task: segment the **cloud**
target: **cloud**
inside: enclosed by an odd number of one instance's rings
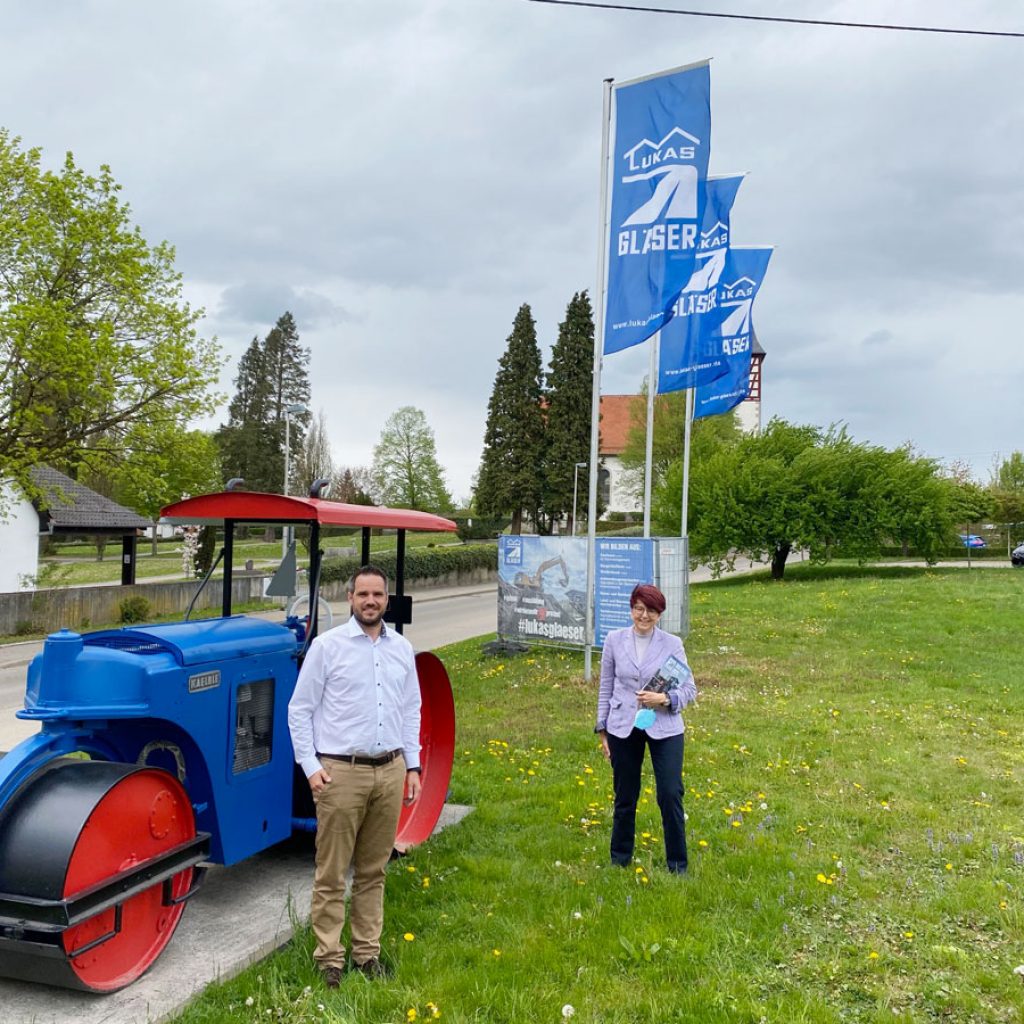
[[[205,327],[233,358],[289,308],[312,355],[314,406],[324,407],[339,461],[366,465],[387,414],[408,403],[426,411],[454,492],[464,495],[479,457],[487,401],[516,309],[530,302],[546,356],[572,292],[585,287],[596,297],[601,84],[608,75],[623,80],[713,55],[712,172],[748,171],[733,217],[733,241],[778,247],[753,315],[766,356],[765,411],[812,424],[847,417],[858,439],[891,444],[911,437],[927,450],[989,452],[1021,444],[1020,379],[1014,345],[1024,310],[1018,275],[1024,259],[1024,110],[1019,101],[1019,44],[1005,40],[738,23],[510,2],[354,0],[293,5],[182,2],[171,7],[66,1],[51,5],[14,5],[0,40],[0,85],[18,100],[5,125],[56,164],[69,148],[87,170],[109,163],[146,238],[173,241],[188,293],[209,310]],[[899,21],[1005,28],[1005,6],[990,0],[945,5],[905,0]],[[892,21],[893,5],[876,0],[792,1],[786,15]],[[648,368],[645,351],[605,359],[604,391],[636,390]]]

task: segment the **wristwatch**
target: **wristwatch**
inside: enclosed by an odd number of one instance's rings
[[[421,775],[422,773],[422,767],[418,766],[417,767],[407,768],[407,772],[414,772]]]

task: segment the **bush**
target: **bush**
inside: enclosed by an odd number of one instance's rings
[[[497,549],[495,544],[479,544],[460,547],[428,548],[407,548],[405,560],[405,581],[426,580],[444,576],[454,572],[497,568]],[[347,581],[355,570],[360,567],[360,558],[324,558],[321,569],[321,583],[325,584],[337,581]],[[389,580],[393,582],[396,572],[396,553],[388,552],[373,556],[372,562],[388,574]]]
[[[119,603],[119,621],[123,624],[131,624],[146,621],[150,615],[150,602],[144,597],[136,595],[124,598]]]
[[[454,515],[450,517],[457,523],[457,536],[464,542],[471,540],[488,540],[496,538],[512,521],[508,518],[493,518],[476,515]]]

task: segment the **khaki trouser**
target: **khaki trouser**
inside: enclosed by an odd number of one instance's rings
[[[345,920],[345,878],[350,862],[353,868],[350,905],[352,955],[357,964],[380,955],[385,874],[394,843],[403,800],[406,770],[402,756],[380,767],[361,766],[323,757],[324,767],[332,779],[317,798],[316,866],[312,896],[311,923],[317,942],[313,957],[321,968],[329,966],[345,967],[345,948],[340,939]]]

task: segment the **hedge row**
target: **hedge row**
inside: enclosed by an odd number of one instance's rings
[[[497,549],[495,543],[433,548],[407,548],[405,558],[405,581],[432,579],[445,576],[451,573],[479,569],[497,569]],[[321,582],[347,581],[360,566],[359,558],[324,558],[321,573]],[[396,552],[387,552],[373,556],[373,563],[382,569],[392,581],[396,574]]]

